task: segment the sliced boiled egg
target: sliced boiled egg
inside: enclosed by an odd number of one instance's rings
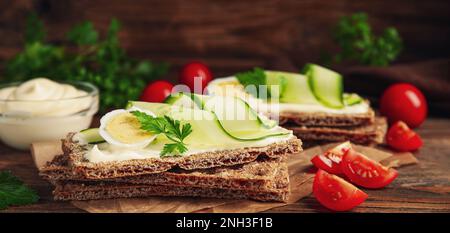
[[[104,115],[100,120],[100,124],[99,133],[103,139],[109,143],[115,146],[127,148],[144,148],[156,138],[156,135],[150,133],[150,132],[140,129],[141,125],[139,121],[131,112],[134,111],[140,111],[152,116],[156,116],[151,111],[139,109],[139,108],[134,107],[129,109],[122,109],[114,110]]]

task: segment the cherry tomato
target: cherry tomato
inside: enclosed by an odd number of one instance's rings
[[[386,136],[386,141],[388,145],[397,150],[404,152],[409,151],[413,151],[419,149],[423,144],[422,140],[419,135],[412,130],[403,122],[399,121],[390,127]]]
[[[391,168],[388,168],[377,162],[368,158],[362,154],[350,149],[345,153],[341,162],[341,169],[348,179],[353,183],[363,187],[370,188],[381,188],[386,186],[392,182],[398,175],[397,171]]]
[[[172,90],[173,86],[170,82],[162,80],[158,80],[153,82],[146,86],[140,97],[141,102],[142,101],[151,102],[163,102],[166,97],[169,96]]]
[[[195,62],[191,62],[183,66],[179,75],[179,82],[186,85],[190,88],[191,92],[193,92],[201,94],[203,90],[212,79],[212,74],[209,68],[204,64],[200,62],[196,61]],[[196,85],[194,84],[197,83]]]
[[[413,128],[419,127],[426,118],[428,109],[426,100],[424,96],[421,91],[414,86],[410,84],[404,83],[400,83],[392,85],[385,90],[380,100],[380,111],[382,115],[386,116],[391,124],[401,120],[405,122],[409,126]]]
[[[324,206],[332,210],[337,211],[346,211],[351,209],[359,205],[367,199],[368,195],[350,183],[339,177],[335,175],[330,174],[320,169],[316,173],[313,185],[313,193],[316,199]]]
[[[342,174],[342,172],[340,168],[340,163],[345,152],[346,152],[352,147],[350,142],[348,141],[347,141],[327,151],[323,154],[314,156],[311,160],[312,163],[318,168],[327,171],[328,173],[337,174]]]

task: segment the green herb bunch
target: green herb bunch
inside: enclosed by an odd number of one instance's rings
[[[24,36],[25,42],[24,50],[5,63],[5,72],[0,82],[4,83],[16,81],[23,81],[37,77],[46,77],[54,80],[67,81],[86,81],[92,83],[100,89],[100,109],[102,113],[110,108],[119,108],[124,106],[129,99],[137,99],[147,83],[167,73],[168,67],[167,63],[154,63],[144,60],[131,59],[120,46],[118,35],[120,24],[116,19],[112,19],[104,39],[100,39],[99,34],[91,22],[87,21],[78,24],[67,33],[68,43],[64,43],[66,47],[45,42],[46,35],[43,23],[34,13],[28,17]]]
[[[366,13],[356,13],[352,15],[343,17],[339,21],[334,31],[333,35],[340,48],[340,51],[334,58],[336,62],[340,62],[346,60],[359,62],[360,64],[374,66],[387,66],[391,62],[396,59],[402,49],[402,40],[397,30],[393,27],[389,27],[384,30],[381,35],[377,36],[373,34],[371,27],[368,22],[368,17]]]

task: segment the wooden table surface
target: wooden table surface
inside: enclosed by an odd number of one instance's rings
[[[352,211],[357,212],[450,212],[450,119],[429,119],[417,130],[424,140],[424,146],[414,155],[420,160],[419,164],[399,168],[399,177],[390,185],[386,188],[381,190],[366,190],[370,198]],[[51,185],[39,177],[29,152],[19,151],[0,145],[0,170],[10,170],[28,185],[37,191],[41,198],[37,204],[8,208],[0,212],[84,212],[67,202],[56,202],[52,200]],[[310,195],[294,204],[268,210],[268,212],[318,212],[327,211]]]

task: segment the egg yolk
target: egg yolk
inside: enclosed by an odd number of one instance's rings
[[[124,113],[116,116],[111,119],[107,124],[105,129],[111,137],[120,142],[128,144],[136,143],[150,138],[152,134],[144,130],[140,129],[141,124],[135,116],[130,113]]]

